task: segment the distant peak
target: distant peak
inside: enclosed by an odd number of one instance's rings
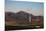
[[[19,13],[28,13],[24,11],[18,11],[20,12],[16,12]]]

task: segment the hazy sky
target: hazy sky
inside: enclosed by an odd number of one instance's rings
[[[25,11],[26,12],[30,13],[37,16],[39,15],[43,15],[44,5],[43,3],[37,2],[28,2],[20,1],[16,1],[6,0],[5,4],[6,8],[5,7],[6,11],[17,12],[21,10]]]

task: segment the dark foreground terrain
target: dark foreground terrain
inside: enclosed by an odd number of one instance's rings
[[[28,29],[40,29],[44,27],[40,27],[30,26],[7,26],[6,25],[5,30],[17,30]]]

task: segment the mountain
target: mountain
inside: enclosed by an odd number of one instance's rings
[[[33,16],[33,15],[23,11],[19,11],[21,12],[14,13],[10,12],[6,12],[5,16],[6,15],[8,17],[10,17],[17,20],[22,21],[29,20],[29,16]]]

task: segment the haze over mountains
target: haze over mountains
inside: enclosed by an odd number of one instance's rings
[[[23,9],[19,10],[21,9],[14,11],[7,11],[5,12],[10,12],[17,13],[21,11],[31,14],[35,16],[44,16],[44,13],[40,13],[43,11],[40,12],[38,12],[36,11],[37,12],[30,10],[24,10],[26,9],[22,10]]]

